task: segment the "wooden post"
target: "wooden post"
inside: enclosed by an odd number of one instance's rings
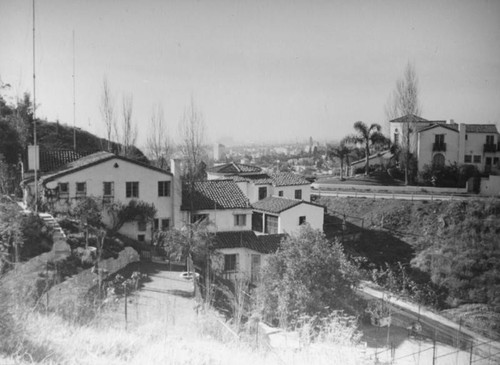
[[[123,283],[124,289],[124,294],[125,302],[124,307],[125,325],[125,330],[129,329],[128,328],[128,321],[127,304],[127,299],[128,301],[127,294],[127,290],[126,283]]]
[[[436,363],[436,330],[434,331],[433,346],[433,355],[432,364],[435,365]]]

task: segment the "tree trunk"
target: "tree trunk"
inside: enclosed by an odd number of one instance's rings
[[[369,145],[367,141],[365,149],[366,158],[365,167],[365,176],[368,176],[369,166],[369,154],[370,150],[369,149]]]

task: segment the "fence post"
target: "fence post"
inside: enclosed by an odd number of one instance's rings
[[[470,365],[473,363],[473,348],[474,344],[472,339],[471,341],[470,354]]]
[[[123,283],[124,289],[124,294],[125,302],[124,307],[125,325],[125,330],[129,329],[128,328],[128,323],[127,302],[127,292],[126,283]]]
[[[436,331],[434,332],[433,345],[433,355],[432,364],[435,365],[436,363]]]

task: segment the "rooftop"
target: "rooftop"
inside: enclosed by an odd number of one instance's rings
[[[190,194],[186,187],[184,187],[183,192],[182,210],[191,210],[189,209],[200,210],[227,209],[249,209],[251,206],[248,199],[233,180],[209,180],[205,181],[199,181],[194,183],[194,189],[190,196]]]
[[[315,206],[323,208],[323,206],[309,202],[301,200],[297,200],[284,198],[280,197],[268,197],[252,204],[253,209],[260,211],[277,214],[301,204],[306,204]]]
[[[227,231],[216,233],[214,240],[214,248],[218,249],[231,248],[247,248],[264,254],[276,252],[282,239],[288,236],[285,234],[263,235],[258,236],[252,231]]]
[[[487,133],[498,134],[498,132],[495,124],[466,124],[466,133]]]
[[[263,171],[260,167],[256,166],[232,162],[225,164],[221,165],[212,167],[208,169],[208,172],[218,173],[223,174],[228,174],[251,173],[259,173]]]

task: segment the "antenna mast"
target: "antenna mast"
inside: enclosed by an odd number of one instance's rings
[[[36,117],[36,88],[35,65],[35,0],[33,0],[32,3],[33,11],[32,9],[33,15],[33,75],[33,125],[34,147],[35,154],[34,161],[34,179],[35,201],[35,212],[39,211],[38,210],[38,174],[37,170],[38,168],[37,164],[37,160],[39,153],[37,146],[37,140]]]
[[[73,29],[73,148],[76,153],[76,103],[75,72],[75,32]]]

